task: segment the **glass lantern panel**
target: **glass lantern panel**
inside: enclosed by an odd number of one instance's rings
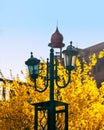
[[[33,70],[34,68],[33,67],[35,66],[28,66],[30,74],[32,75],[33,74]]]
[[[38,65],[34,65],[34,73],[37,74],[38,74]]]
[[[71,55],[65,55],[65,65],[66,67],[71,66],[72,59]]]
[[[65,68],[67,66],[68,58],[68,56],[64,54],[64,62]]]
[[[76,55],[72,56],[72,66],[75,66],[76,62],[76,56],[74,56]]]

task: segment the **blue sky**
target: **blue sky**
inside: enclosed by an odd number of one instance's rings
[[[73,45],[78,47],[81,48],[85,48],[90,46],[104,41],[104,0],[49,0],[0,0],[0,68],[4,74],[4,76],[8,77],[9,73],[9,69],[12,69],[14,75],[19,74],[21,70],[26,71],[25,60],[29,59],[30,53],[32,50],[37,58],[43,57],[41,58],[45,59],[50,56],[49,55],[49,49],[51,49],[47,46],[50,41],[51,36],[54,32],[56,28],[57,22],[58,20],[58,25],[59,31],[63,34],[64,38],[64,42],[67,46],[71,40],[72,42],[73,40]]]

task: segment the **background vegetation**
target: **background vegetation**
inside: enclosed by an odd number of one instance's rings
[[[69,130],[103,130],[104,128],[104,83],[103,81],[100,88],[97,87],[97,85],[96,81],[92,75],[92,68],[96,65],[97,61],[97,59],[102,58],[103,58],[104,54],[104,50],[102,50],[96,58],[95,54],[89,57],[90,62],[88,64],[83,58],[83,69],[79,60],[77,59],[76,69],[72,71],[71,76],[71,81],[67,87],[59,90],[55,84],[55,98],[58,98],[58,100],[61,100],[69,104],[69,110],[68,108],[69,114]],[[2,83],[3,88],[5,93],[7,87],[10,87],[10,92],[8,96],[8,100],[7,101],[3,95],[2,101],[0,101],[0,130],[33,130],[34,126],[34,106],[30,105],[33,103],[39,102],[41,101],[45,101],[49,100],[49,86],[48,88],[45,92],[41,93],[34,91],[34,85],[32,81],[31,81],[29,77],[28,72],[27,71],[25,75],[26,77],[26,81],[25,83],[18,78],[13,78],[12,82],[6,80],[1,73],[2,78],[5,80],[5,83]],[[64,78],[66,82],[67,76],[66,71],[61,64],[59,64],[58,69],[58,74],[61,78],[60,79],[60,84],[63,84],[63,78]],[[40,88],[44,87],[44,84],[42,76],[44,77],[46,73],[45,69],[46,67],[45,61],[44,63],[43,61],[43,65],[39,68],[44,67],[44,71],[40,72],[41,76],[37,79],[37,84]],[[57,91],[60,91],[60,95],[57,97]]]

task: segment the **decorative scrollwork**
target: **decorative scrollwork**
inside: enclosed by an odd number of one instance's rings
[[[39,121],[39,125],[41,129],[39,130],[47,130],[48,128],[47,124],[48,126],[47,122],[48,124],[47,118],[48,120],[47,114],[47,110],[42,110],[41,112],[40,110],[40,115],[41,117]]]

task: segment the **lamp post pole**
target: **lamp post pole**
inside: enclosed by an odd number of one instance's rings
[[[50,101],[54,100],[54,50],[52,48],[50,51]]]
[[[55,110],[54,97],[54,50],[52,49],[50,49],[50,104],[49,117],[48,116],[49,120],[49,130],[56,130],[55,125],[56,125],[55,122]]]

